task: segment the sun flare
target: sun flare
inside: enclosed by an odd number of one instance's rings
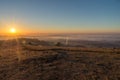
[[[11,28],[10,31],[10,33],[16,33],[16,29],[15,28]]]

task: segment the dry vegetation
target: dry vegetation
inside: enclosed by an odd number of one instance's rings
[[[75,47],[55,46],[33,45],[25,43],[24,45],[22,42],[24,40],[20,39],[18,40],[12,40],[4,41],[0,41],[0,80],[120,80],[120,50],[118,47],[117,49],[111,48],[89,48]],[[40,41],[26,39],[27,42],[31,41],[35,42],[34,41],[38,43]],[[43,41],[40,42],[43,43]]]

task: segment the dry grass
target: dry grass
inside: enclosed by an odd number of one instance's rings
[[[81,51],[85,52],[83,51],[88,52],[107,52],[111,53],[112,52],[116,53],[120,53],[120,49],[119,48],[115,49],[111,48],[89,48],[75,47],[65,47],[51,46],[39,46],[27,45],[22,46],[26,49],[36,51],[49,50],[60,50],[73,51]]]
[[[23,45],[14,41],[6,41],[5,43],[0,45],[0,80],[120,80],[120,49],[104,48],[89,48],[71,47],[67,47],[47,46],[38,46],[28,45]],[[20,58],[20,61],[18,61],[18,58]],[[19,53],[18,55],[18,51],[19,49]]]

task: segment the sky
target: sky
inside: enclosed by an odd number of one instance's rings
[[[120,0],[0,0],[0,32],[7,32],[7,31],[10,27],[14,27],[20,32],[40,33],[119,33],[120,31]]]

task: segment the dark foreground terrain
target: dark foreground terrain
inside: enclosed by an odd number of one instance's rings
[[[54,46],[49,43],[43,41],[39,41],[26,39],[15,39],[17,40],[12,40],[0,41],[0,80],[120,80],[120,48],[90,48],[63,46],[58,45]],[[39,43],[39,45],[35,44],[38,43]],[[47,45],[48,43],[48,47]]]

